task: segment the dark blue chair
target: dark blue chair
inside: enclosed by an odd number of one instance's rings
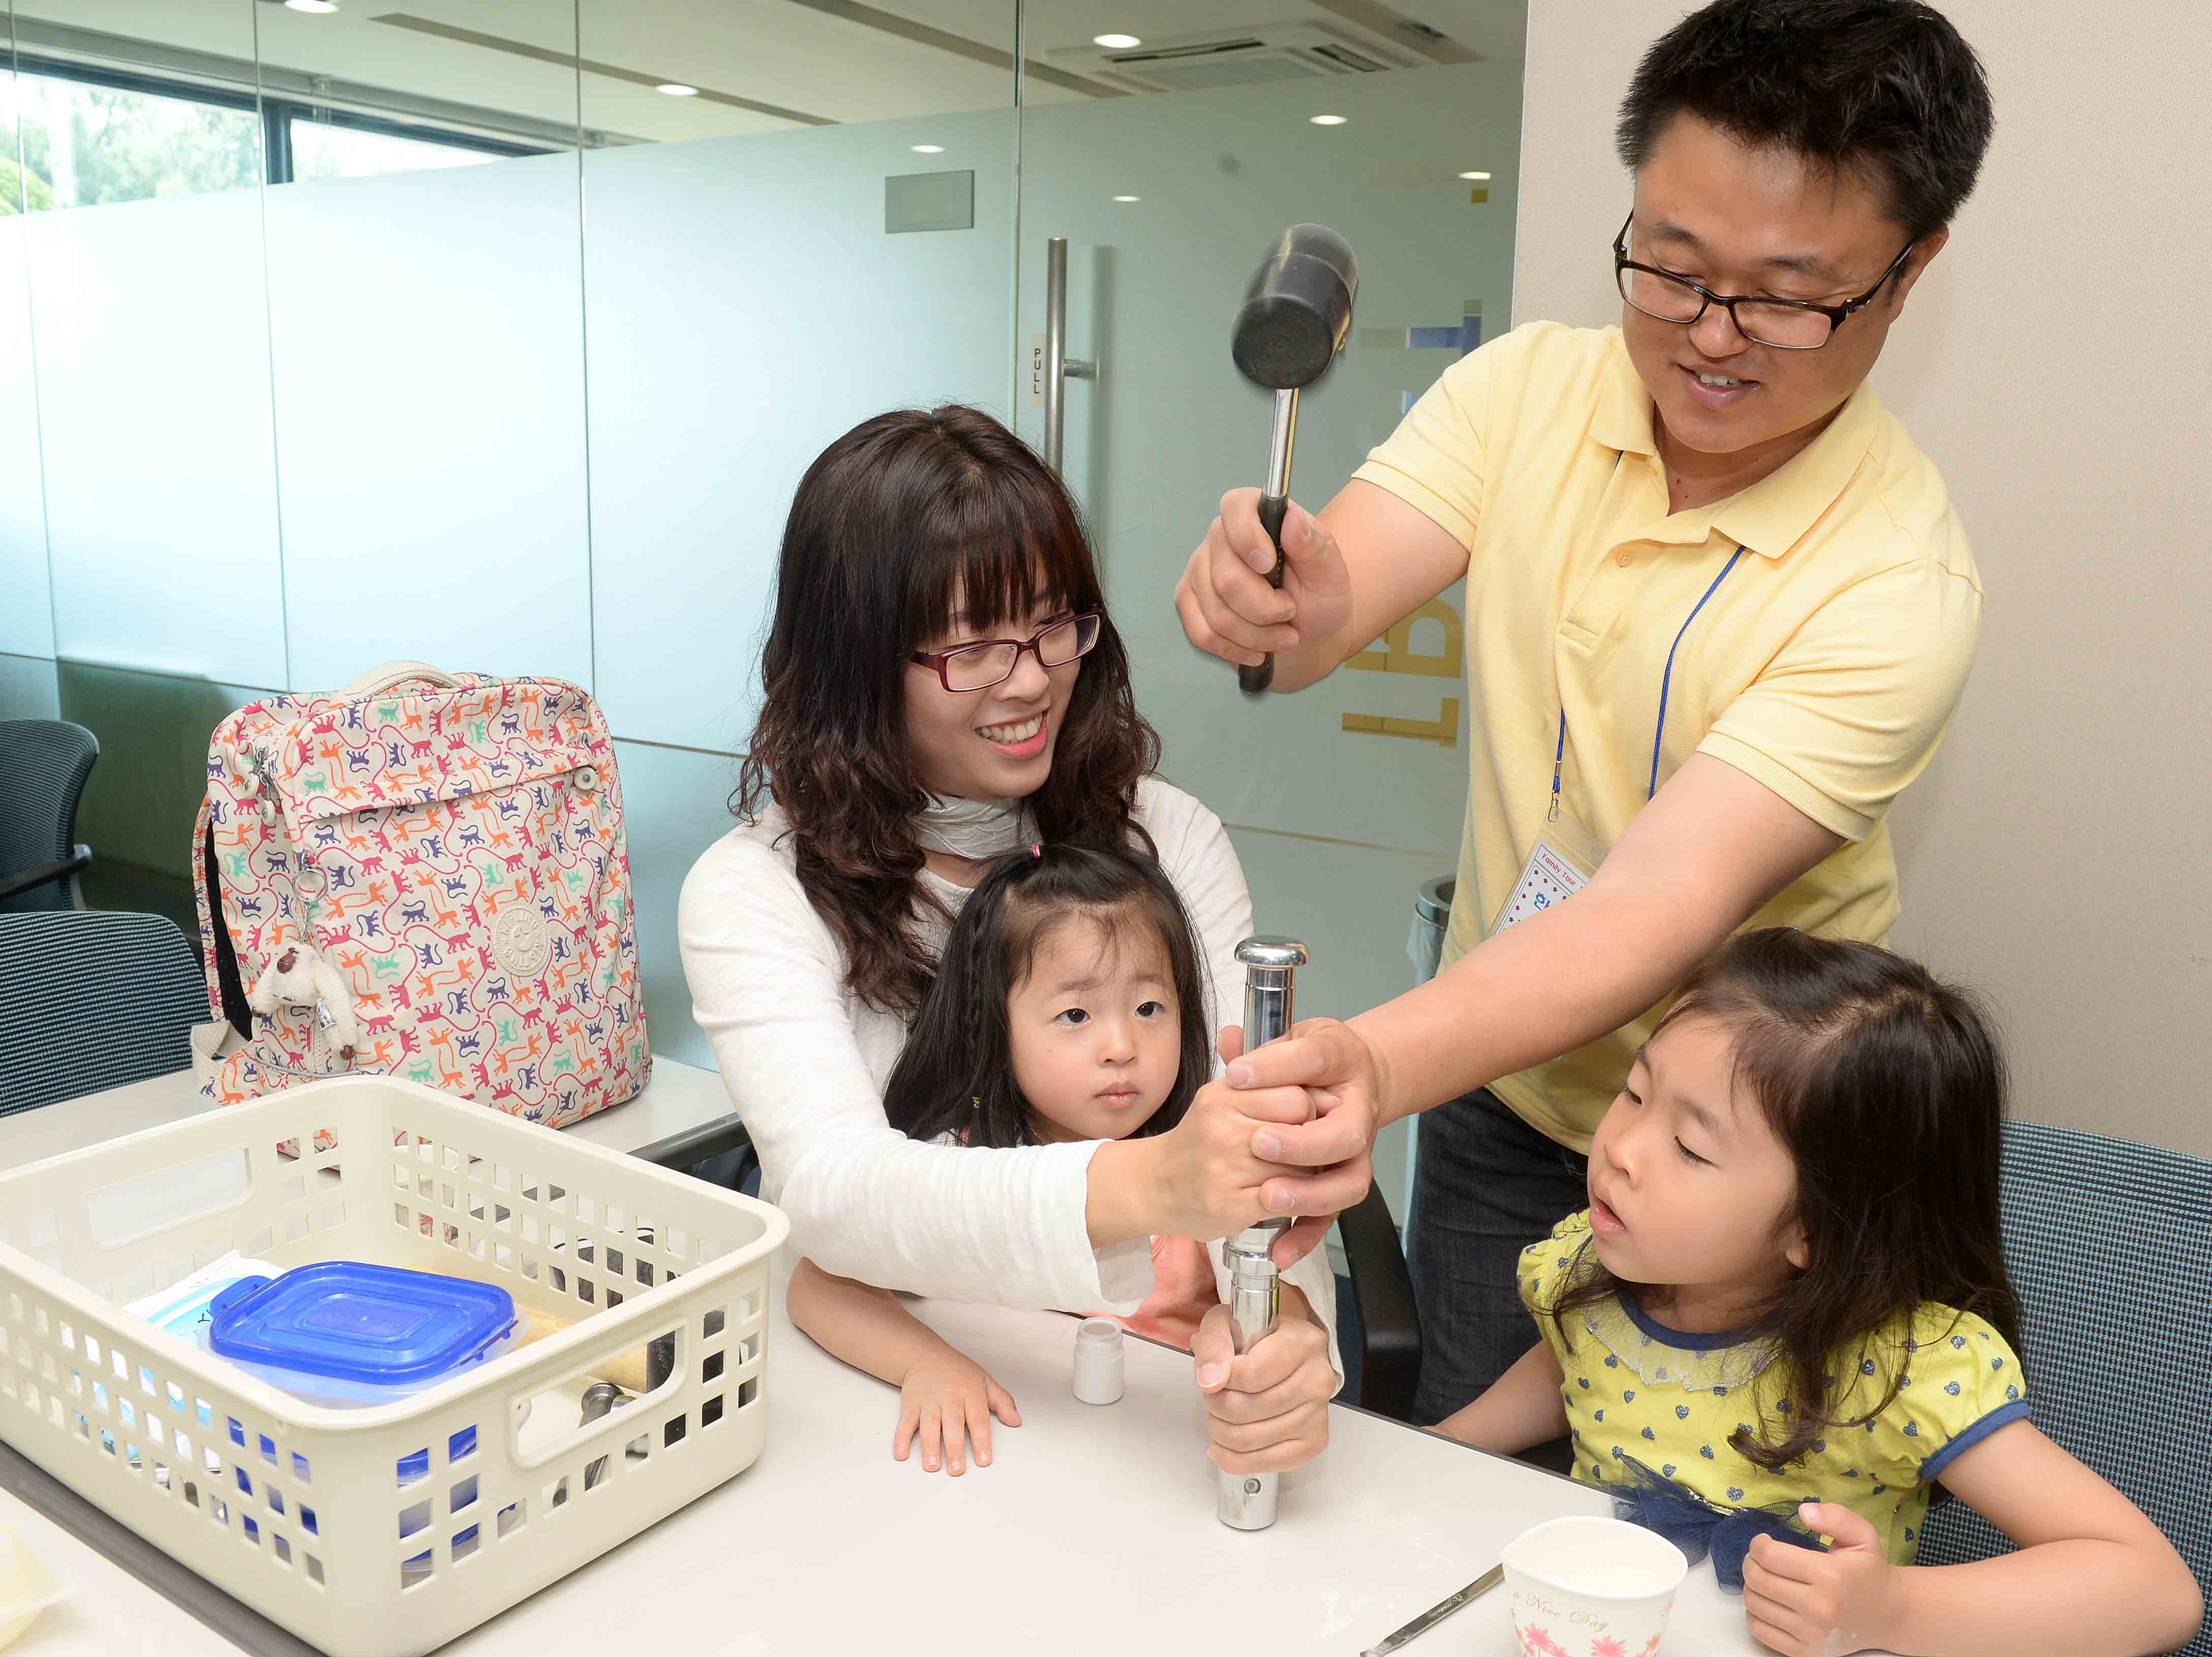
[[[2022,1302],[2022,1360],[2037,1426],[2135,1502],[2175,1545],[2212,1600],[2212,1315],[2208,1315],[2205,1284],[2212,1259],[2212,1161],[2057,1126],[2014,1122],[2006,1129],[2002,1199],[2007,1264]],[[1929,1511],[1917,1555],[1922,1564],[1962,1563],[2011,1551],[2009,1540],[1963,1503],[1951,1501]],[[2212,1628],[2180,1649],[2190,1657],[2212,1657]]]
[[[162,916],[121,912],[71,910],[44,914],[0,915],[0,1116],[186,1069],[191,1065],[190,1029],[210,1017],[200,962],[177,925]]]
[[[0,914],[83,909],[78,876],[93,862],[90,849],[75,841],[76,812],[85,783],[99,755],[98,739],[89,731],[64,720],[0,720]]]

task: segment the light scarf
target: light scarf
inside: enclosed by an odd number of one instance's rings
[[[925,792],[926,806],[915,818],[915,838],[924,847],[974,861],[986,861],[1027,847],[1038,839],[1034,822],[1023,800],[949,797]]]

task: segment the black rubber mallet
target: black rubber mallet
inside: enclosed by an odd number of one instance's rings
[[[1350,328],[1358,285],[1357,258],[1342,237],[1318,224],[1298,224],[1278,237],[1250,281],[1233,325],[1231,350],[1237,368],[1250,382],[1275,392],[1274,419],[1267,480],[1260,504],[1260,516],[1277,550],[1269,583],[1281,586],[1285,566],[1280,538],[1287,506],[1299,392],[1320,379],[1341,349]],[[1271,653],[1261,665],[1237,668],[1239,688],[1248,694],[1263,693],[1271,683],[1274,663]]]

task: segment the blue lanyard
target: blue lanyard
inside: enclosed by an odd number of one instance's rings
[[[1686,618],[1670,647],[1664,669],[1647,792],[1647,800],[1656,796],[1674,661],[1681,640],[1691,625],[1741,557],[1746,549],[1741,544]],[[1566,722],[1563,706],[1560,715],[1548,817],[1556,822],[1559,813]]]

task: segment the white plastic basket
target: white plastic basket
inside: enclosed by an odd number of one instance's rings
[[[521,1120],[401,1081],[367,1077],[307,1084],[0,1175],[0,1438],[214,1584],[334,1657],[407,1657],[430,1651],[608,1550],[750,1466],[763,1447],[769,1259],[789,1229],[779,1210]],[[505,1287],[519,1303],[577,1324],[404,1402],[359,1411],[312,1405],[121,1311],[121,1306],[234,1249],[287,1266],[344,1258],[448,1273]],[[574,1403],[596,1367],[672,1335],[672,1373],[634,1403],[582,1428]],[[335,1136],[330,1149],[288,1157],[279,1143],[313,1147],[318,1129]]]

